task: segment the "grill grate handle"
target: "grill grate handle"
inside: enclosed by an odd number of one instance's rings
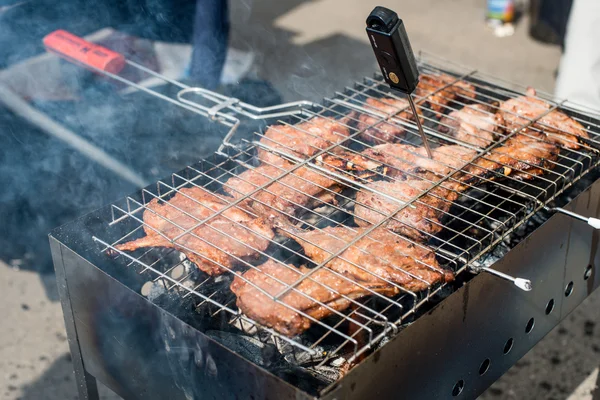
[[[496,270],[488,267],[480,267],[481,270],[506,280],[513,282],[515,286],[519,288],[524,291],[531,291],[533,287],[531,281],[527,279],[516,277],[514,277]]]
[[[551,208],[545,207],[546,210],[550,212],[560,213],[587,223],[587,224],[591,226],[595,229],[600,229],[600,219],[592,217],[586,217],[568,210],[558,207]]]
[[[311,101],[298,101],[267,107],[258,107],[224,95],[202,88],[190,86],[178,81],[167,77],[144,66],[127,59],[121,54],[104,47],[88,41],[69,32],[59,29],[44,37],[43,42],[47,50],[72,63],[125,84],[183,108],[213,120],[218,121],[230,128],[217,152],[221,153],[226,145],[235,147],[230,141],[240,124],[240,120],[231,114],[240,115],[254,120],[261,119],[277,118],[302,113],[304,109],[316,106]],[[118,74],[127,66],[151,75],[179,88],[179,90],[174,98],[145,87]],[[210,105],[202,104],[200,100],[210,103]],[[190,99],[189,95],[195,95],[195,99]]]

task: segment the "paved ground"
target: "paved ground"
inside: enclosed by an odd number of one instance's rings
[[[0,289],[3,299],[3,321],[0,327],[0,399],[14,399],[33,400],[50,399],[55,400],[76,398],[75,386],[60,302],[48,300],[44,288],[50,286],[41,280],[53,280],[54,276],[41,276],[36,273],[15,269],[0,262]],[[103,387],[103,398],[110,399],[118,398]],[[49,293],[50,297],[57,297],[57,292]]]
[[[386,5],[396,9],[405,21],[414,49],[427,50],[440,56],[530,86],[552,92],[560,52],[558,48],[535,43],[526,34],[527,19],[522,20],[514,36],[503,39],[494,38],[483,26],[483,0],[432,0],[410,1],[334,0],[307,1],[297,0],[245,0],[232,3],[233,43],[238,47],[253,47],[257,52],[257,74],[271,81],[287,100],[306,99],[319,100],[362,76],[372,74],[375,63],[364,33],[364,19],[374,5]],[[67,347],[60,307],[53,292],[43,290],[52,286],[52,277],[41,277],[35,273],[17,270],[0,263],[0,290],[2,294],[3,318],[0,328],[0,399],[66,399],[75,397],[75,387]],[[586,399],[599,365],[600,343],[600,293],[590,298],[481,397],[485,399],[525,398]],[[112,399],[114,395],[102,388],[103,398]]]
[[[485,2],[480,0],[457,0],[451,1],[431,0],[409,1],[337,0],[304,1],[292,0],[274,2],[256,0],[240,2],[233,8],[234,19],[242,21],[233,40],[237,46],[251,46],[260,49],[259,58],[262,62],[261,75],[275,83],[287,99],[307,98],[319,100],[362,76],[372,74],[376,64],[364,30],[366,17],[375,5],[387,6],[396,10],[404,21],[414,50],[423,50],[449,60],[517,82],[552,92],[554,85],[554,75],[560,55],[559,48],[533,42],[527,35],[527,17],[522,20],[514,36],[500,39],[485,30],[483,17]]]

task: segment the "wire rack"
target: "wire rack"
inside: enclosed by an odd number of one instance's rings
[[[289,129],[298,130],[309,137],[315,134],[306,126],[317,117],[340,124],[349,133],[338,141],[317,149],[309,157],[300,157],[287,143],[269,139],[261,131],[234,143],[227,138],[219,153],[112,205],[112,226],[121,226],[126,233],[115,240],[93,237],[101,246],[164,288],[158,295],[175,292],[184,299],[192,299],[196,310],[205,311],[212,318],[221,318],[241,333],[265,338],[314,356],[320,355],[321,365],[340,355],[352,363],[414,319],[424,305],[433,304],[454,287],[450,283],[432,282],[409,270],[401,270],[409,281],[418,283],[419,291],[380,274],[351,256],[349,250],[357,249],[364,259],[390,264],[386,254],[371,254],[361,241],[379,242],[372,234],[392,221],[403,223],[397,217],[403,210],[417,207],[434,208],[427,198],[442,200],[436,188],[452,191],[454,182],[464,185],[452,207],[434,209],[439,217],[427,221],[442,228],[434,233],[414,227],[421,239],[397,236],[414,248],[435,253],[435,262],[403,253],[420,270],[438,274],[447,269],[460,278],[469,270],[477,270],[478,260],[529,218],[547,205],[600,162],[597,149],[600,126],[593,118],[545,98],[550,108],[513,131],[501,133],[486,149],[458,140],[444,130],[440,115],[453,119],[447,114],[470,104],[487,104],[497,109],[499,102],[522,95],[517,91],[503,88],[497,78],[458,66],[448,71],[448,64],[421,58],[420,73],[432,75],[448,74],[453,78],[447,84],[416,98],[422,107],[426,130],[433,148],[454,143],[472,151],[472,156],[458,167],[444,163],[449,172],[432,178],[413,169],[405,170],[402,178],[388,176],[387,169],[374,168],[368,177],[357,176],[342,166],[332,167],[323,160],[357,157],[380,164],[381,160],[371,159],[362,151],[373,146],[363,132],[381,129],[383,123],[401,127],[406,131],[399,142],[419,146],[420,138],[414,122],[406,117],[407,106],[388,113],[367,104],[369,98],[402,100],[402,96],[391,92],[379,74],[359,82],[319,104],[308,104],[294,115],[276,122],[268,128],[285,136]],[[542,142],[540,119],[559,108],[585,127],[590,138],[574,148],[561,147],[558,156],[534,167],[540,171],[533,176],[527,162],[522,168],[505,165],[512,172],[499,177],[496,170],[470,183],[461,178],[470,173],[469,166],[475,166],[518,134]],[[283,334],[277,326],[251,318],[238,308],[235,295],[228,289],[233,277],[240,283],[251,286],[264,301],[291,312],[312,327],[294,336]],[[189,210],[172,206],[180,214],[188,218],[187,223],[169,220],[177,229],[177,235],[166,235],[147,222],[150,214],[164,219],[152,204],[167,202],[175,196],[187,197],[201,208],[208,207],[187,193],[185,187],[234,197],[219,196],[220,206],[202,218]],[[377,180],[411,182],[411,178],[427,181],[428,187],[409,199],[396,200],[397,207],[391,212],[384,212],[367,204],[358,204],[357,191],[370,191],[389,200],[390,195],[373,189],[370,182]],[[268,246],[259,246],[226,229],[220,230],[215,221],[224,221],[232,226],[249,227],[231,216],[233,211],[246,213],[251,218],[262,217],[255,207],[247,207],[249,202],[289,222],[274,229],[274,235],[251,232],[253,239],[268,241]],[[167,248],[150,247],[132,252],[119,250],[119,245],[151,233],[161,237]],[[337,259],[385,284],[377,288],[329,266]],[[216,244],[219,240],[251,248],[253,257],[230,254],[223,259]],[[380,221],[360,228],[354,210],[359,205],[381,215]],[[444,99],[445,90],[466,82],[474,89],[472,96],[460,96],[437,103],[431,98]],[[200,272],[189,260],[190,256],[218,266],[222,274],[214,276]],[[292,272],[292,279],[285,280],[260,270],[267,261]],[[251,270],[267,276],[277,290],[269,290],[248,278]],[[353,285],[352,293],[328,284],[319,275],[326,269],[336,283]],[[307,244],[326,254],[318,263],[298,244]],[[218,257],[189,245],[189,237],[217,250]],[[294,238],[298,232],[320,232],[320,241]],[[281,157],[287,164],[259,160],[259,152]],[[325,301],[302,287],[323,288],[329,293]],[[353,238],[341,237],[328,227],[342,227]],[[290,297],[310,301],[311,307],[299,308]],[[368,127],[359,125],[361,114],[374,118]],[[344,242],[332,249],[322,238]],[[287,207],[276,207],[273,201],[284,198]],[[197,233],[208,225],[213,236]],[[325,345],[329,350],[324,358],[321,354]],[[249,180],[253,173],[262,179]],[[329,316],[322,319],[315,310]],[[237,185],[227,184],[235,177]]]

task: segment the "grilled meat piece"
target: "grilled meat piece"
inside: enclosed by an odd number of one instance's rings
[[[357,130],[362,131],[359,138],[368,143],[390,143],[398,141],[405,134],[406,130],[404,126],[397,122],[390,120],[393,118],[405,121],[415,121],[415,117],[409,107],[408,100],[395,98],[381,98],[383,99],[368,98],[365,103],[366,108],[375,109],[377,112],[386,114],[385,122],[379,122],[383,118],[372,114],[361,114],[358,119]],[[422,123],[423,122],[422,111],[417,107],[417,112]]]
[[[501,132],[502,126],[504,125],[501,114],[492,113],[490,105],[480,104],[475,104],[466,106],[459,110],[453,111],[447,116],[443,117],[441,121],[439,131],[448,133],[460,141],[484,148],[490,145],[494,140],[497,134]]]
[[[264,219],[257,218],[241,208],[234,206],[215,216],[204,224],[195,227],[200,222],[226,207],[233,199],[220,196],[198,187],[180,189],[178,193],[167,201],[151,200],[146,206],[143,215],[145,237],[114,246],[120,251],[130,251],[150,247],[163,247],[175,249],[185,254],[189,260],[197,265],[199,269],[210,275],[220,275],[239,262],[238,258],[244,260],[258,258],[259,252],[265,250],[274,236],[274,232]],[[176,240],[174,239],[189,229],[192,230]]]
[[[314,159],[314,163],[319,166],[324,167],[333,172],[348,174],[353,178],[367,179],[375,176],[386,175],[387,171],[387,167],[381,163],[370,159],[357,152],[346,150],[339,150],[332,154],[326,154],[318,156]]]
[[[454,276],[452,272],[442,269],[439,265],[432,250],[424,246],[415,244],[400,236],[381,228],[373,231],[365,237],[361,237],[357,242],[327,263],[326,267],[335,271],[357,282],[370,284],[383,282],[392,283],[400,288],[415,292],[423,290],[438,282],[447,282],[453,280]],[[367,228],[351,228],[343,226],[337,227],[327,227],[320,230],[302,231],[292,228],[282,228],[283,234],[296,240],[302,247],[306,255],[319,265],[331,256],[338,253],[353,240],[364,234]]]
[[[448,104],[460,97],[465,100],[475,99],[476,93],[475,86],[463,80],[455,82],[458,78],[444,74],[435,75],[427,74],[422,74],[418,85],[416,91],[418,97],[424,97],[434,112],[443,113]],[[442,89],[445,85],[451,85]],[[440,92],[435,92],[440,88]]]
[[[460,169],[451,179],[432,189],[426,194],[422,196],[439,179],[439,175],[450,173],[449,167],[443,171],[435,167],[436,153],[441,153],[448,157],[447,163],[451,163],[451,154],[460,146],[443,146],[434,150],[434,160],[416,157],[413,161],[422,160],[428,164],[421,166],[421,171],[414,170],[415,174],[425,171],[438,173],[424,175],[428,180],[409,179],[404,181],[384,182],[374,182],[367,185],[369,189],[360,189],[356,195],[355,222],[360,226],[368,226],[388,218],[384,225],[389,229],[418,241],[425,241],[440,231],[443,227],[440,220],[463,191],[470,187],[466,184],[477,185],[485,178],[494,179],[499,175],[510,176],[516,179],[531,179],[552,169],[558,156],[557,148],[553,144],[547,143],[522,135],[518,135],[510,139],[502,146],[496,148],[467,166],[466,162],[474,157],[476,153],[465,154],[465,158],[455,157],[453,166]],[[418,199],[389,218],[404,203],[421,195]],[[393,166],[405,171],[412,167],[398,163]],[[400,145],[388,145],[388,147],[406,152]]]
[[[435,91],[446,85],[446,83],[434,75],[422,74],[416,89],[416,95],[419,97],[423,97],[433,111],[439,113],[443,113],[448,104],[456,98],[455,92],[449,87],[442,89],[437,92]]]
[[[448,174],[454,170],[459,170],[463,169],[465,165],[477,155],[477,152],[459,145],[446,145],[433,149],[433,159],[425,158],[419,159],[420,168],[425,172],[432,172],[439,176],[443,176]]]
[[[457,145],[441,146],[432,150],[433,155],[433,159],[428,158],[427,152],[424,147],[418,147],[410,145],[396,144],[385,144],[372,147],[362,152],[362,155],[377,161],[389,167],[388,171],[388,175],[396,178],[408,178],[415,175],[420,175],[424,173],[432,173],[439,176],[444,176],[456,169],[463,168],[469,161],[475,157],[477,153],[473,150]]]
[[[519,157],[523,161],[532,160],[528,163],[526,169],[522,166],[521,170],[513,170],[511,176],[518,179],[525,180],[533,179],[534,177],[545,174],[548,170],[552,170],[556,164],[560,150],[558,147],[551,143],[543,142],[524,135],[518,135],[505,142],[509,153],[515,158]],[[519,152],[526,152],[528,156],[521,155]],[[519,148],[519,150],[513,150],[513,148]]]
[[[446,84],[450,84],[452,89],[457,97],[458,97],[465,101],[468,101],[476,98],[477,95],[475,86],[472,84],[462,79],[457,81],[458,77],[457,77],[442,73],[437,76],[439,80],[440,80]]]
[[[401,144],[382,144],[368,148],[362,152],[362,155],[367,158],[381,163],[389,167],[388,174],[393,177],[402,177],[415,171],[418,167],[418,160],[423,157],[427,157],[426,151],[423,147],[419,147],[411,145]]]
[[[359,190],[356,197],[356,203],[354,211],[355,221],[359,226],[366,227],[379,222],[386,218],[390,219],[384,224],[388,229],[417,241],[426,241],[444,228],[440,220],[449,209],[465,187],[459,184],[451,182],[445,182],[434,188],[428,193],[404,208],[391,217],[393,213],[407,202],[420,195],[432,187],[434,183],[423,180],[407,180],[390,182],[380,181],[368,184],[369,190],[363,189]],[[399,201],[395,201],[386,196],[390,196]]]
[[[545,136],[545,140],[555,143],[570,149],[577,149],[581,147],[578,143],[579,139],[589,139],[589,136],[584,127],[578,122],[564,113],[556,109],[543,116],[542,115],[551,109],[551,105],[540,99],[535,97],[535,90],[529,88],[526,95],[507,100],[500,105],[499,113],[504,119],[507,131],[512,131],[530,123],[533,119],[540,118],[531,126],[541,131],[537,133],[541,138]]]
[[[518,135],[506,141],[503,145],[493,149],[488,153],[479,158],[465,169],[471,175],[466,175],[465,179],[474,185],[479,178],[491,178],[499,174],[520,179],[531,179],[554,167],[554,163],[558,158],[558,150],[555,145],[531,138],[524,135]]]
[[[481,179],[495,177],[499,173],[503,175],[511,175],[520,179],[528,179],[540,174],[540,168],[550,169],[554,166],[552,162],[557,160],[558,152],[555,145],[524,135],[519,135],[510,139],[502,145],[481,156],[467,167],[468,162],[478,155],[476,151],[457,145],[441,146],[433,150],[433,159],[429,159],[424,148],[407,145],[395,144],[388,144],[375,146],[362,152],[363,156],[379,162],[388,167],[388,175],[397,179],[408,179],[426,177],[434,181],[457,170],[453,177],[471,185],[477,184]]]
[[[229,194],[237,199],[252,192],[260,187],[276,179],[278,180],[270,184],[265,188],[250,196],[244,203],[257,214],[270,220],[274,218],[291,218],[302,213],[308,209],[331,203],[335,204],[335,194],[341,191],[340,183],[313,169],[303,166],[285,175],[281,179],[277,179],[293,167],[292,163],[285,163],[280,160],[280,165],[276,166],[263,164],[231,178],[223,185],[223,189]]]
[[[307,316],[320,320],[332,314],[336,311],[343,311],[351,305],[352,301],[372,294],[371,290],[389,297],[399,293],[398,289],[381,280],[377,281],[361,282],[360,286],[350,278],[341,277],[326,268],[322,268],[303,280],[296,288],[283,296],[278,303],[272,298],[311,270],[305,267],[297,268],[291,265],[284,265],[272,260],[270,260],[256,268],[251,269],[242,274],[243,279],[236,275],[231,285],[231,290],[237,297],[237,306],[248,317],[289,337],[296,336],[309,328],[314,321]]]
[[[344,120],[338,121],[332,119],[321,117],[315,117],[308,121],[293,125],[273,125],[268,128],[260,142],[274,149],[303,158],[312,156],[319,151],[328,147],[334,144],[342,144],[350,134],[349,130],[345,125],[345,121],[352,116],[348,116]],[[263,162],[274,165],[278,165],[285,161],[274,153],[258,148],[258,158]]]

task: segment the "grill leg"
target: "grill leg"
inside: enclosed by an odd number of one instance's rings
[[[99,394],[97,386],[96,379],[86,371],[83,368],[83,363],[81,363],[82,371],[78,372],[77,367],[74,367],[75,371],[76,381],[79,397],[80,400],[99,400]],[[75,359],[74,362],[75,365]]]
[[[68,340],[75,376],[79,398],[81,400],[99,400],[99,395],[95,378],[86,371],[84,365],[73,315],[62,255],[62,245],[54,239],[50,237],[50,242],[58,287]]]
[[[595,387],[593,388],[592,395],[592,400],[600,400],[600,372],[599,372],[597,377]]]

